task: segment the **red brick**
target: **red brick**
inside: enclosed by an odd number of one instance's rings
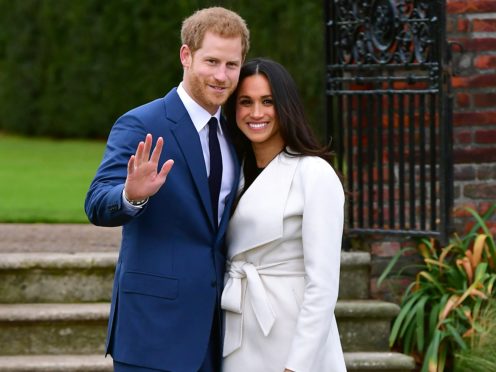
[[[447,20],[446,30],[448,34],[454,33],[456,30],[456,19],[453,17],[448,17]]]
[[[471,22],[464,17],[460,16],[453,16],[448,18],[447,25],[447,30],[448,34],[457,33],[464,33],[469,32]]]
[[[454,166],[454,179],[457,181],[461,181],[474,180],[476,176],[476,170],[474,165],[458,165],[458,164]]]
[[[398,242],[374,242],[371,246],[371,253],[375,256],[387,257],[391,257],[395,255],[400,249],[400,243]]]
[[[487,202],[480,202],[479,205],[475,210],[482,216],[493,206],[494,202],[495,201],[491,201]]]
[[[487,199],[496,200],[496,188],[493,183],[473,183],[475,184],[464,185],[464,196],[469,198],[476,199]]]
[[[479,144],[496,144],[496,129],[492,130],[486,130],[476,131],[475,134],[475,142]]]
[[[449,41],[457,42],[463,46],[465,52],[493,51],[496,50],[496,38],[490,38],[487,37],[483,38],[453,38]],[[496,6],[496,0],[495,3]]]
[[[495,32],[496,30],[496,19],[474,19],[472,22],[473,28],[473,32]]]
[[[479,55],[474,58],[474,66],[479,69],[489,69],[496,68],[496,56],[494,55]]]
[[[454,143],[457,144],[468,144],[472,143],[473,138],[473,134],[472,131],[455,131],[454,136]]]
[[[447,0],[447,10],[449,14],[462,14],[467,13],[490,12],[496,12],[496,1],[492,0]]]
[[[476,204],[474,203],[465,203],[462,205],[456,206],[453,211],[453,217],[457,218],[464,217],[470,217],[473,215],[468,211],[465,209],[468,207],[474,209],[476,209]]]
[[[453,150],[454,163],[458,164],[471,163],[483,163],[496,162],[496,147],[494,148],[458,148]]]
[[[466,76],[462,77],[460,76],[456,76],[452,78],[452,84],[454,88],[479,88],[496,87],[496,74],[486,74],[482,75],[478,75]]]
[[[496,106],[496,93],[480,93],[474,95],[474,100],[475,106],[480,107],[492,107]]]
[[[459,18],[457,24],[457,31],[460,32],[468,32],[471,23],[465,18]]]
[[[496,179],[496,164],[486,164],[482,165],[478,165],[477,168],[477,178],[480,180],[485,180]]]
[[[496,124],[496,111],[488,111],[484,112],[458,112],[454,113],[454,120],[453,122],[455,126],[474,125],[479,125]]]
[[[466,93],[457,93],[456,96],[456,104],[458,107],[465,108],[470,106],[470,95]]]

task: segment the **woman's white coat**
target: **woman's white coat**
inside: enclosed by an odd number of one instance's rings
[[[343,225],[344,195],[340,180],[330,165],[320,158],[311,156],[294,157],[282,152],[269,164],[242,196],[231,219],[227,234],[228,254],[228,269],[222,303],[225,313],[224,372],[242,372],[246,371],[283,372],[285,368],[298,372],[337,372],[346,371],[334,310],[338,296],[341,244]],[[244,186],[241,179],[240,190]]]

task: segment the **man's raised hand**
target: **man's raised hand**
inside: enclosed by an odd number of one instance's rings
[[[159,137],[153,150],[150,157],[150,153],[152,146],[152,134],[147,134],[144,143],[142,140],[139,144],[135,154],[130,157],[128,164],[128,170],[125,185],[125,195],[128,200],[135,201],[147,199],[155,194],[165,182],[167,176],[173,165],[174,161],[170,159],[165,162],[159,172],[157,168],[164,142],[162,137]]]

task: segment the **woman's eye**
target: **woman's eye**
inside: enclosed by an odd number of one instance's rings
[[[240,100],[239,103],[240,105],[245,106],[249,105],[251,102],[250,100],[244,99],[242,100]]]

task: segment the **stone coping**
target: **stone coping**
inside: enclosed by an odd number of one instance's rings
[[[397,315],[401,309],[397,304],[376,300],[339,300],[336,305],[335,312],[336,317],[345,318],[391,318]]]
[[[72,253],[61,253],[55,252],[37,253],[29,252],[27,253],[0,253],[0,270],[27,269],[33,269],[37,268],[44,269],[80,269],[103,268],[114,268],[117,261],[118,252],[94,252]]]
[[[65,321],[107,321],[110,309],[110,303],[88,303],[66,304],[48,304],[32,303],[30,304],[0,304],[0,322],[42,322]]]
[[[411,357],[400,353],[390,352],[345,352],[344,355],[347,367],[350,368],[362,370],[410,370],[414,371],[416,366],[414,359]]]
[[[0,356],[0,371],[18,372],[24,372],[28,371],[35,372],[84,372],[89,371],[94,372],[113,371],[113,362],[110,356],[106,357],[103,354],[99,355],[26,355],[4,356]]]
[[[121,227],[100,227],[89,224],[0,224],[0,252],[65,252],[69,253],[82,252],[118,252],[121,238]]]

